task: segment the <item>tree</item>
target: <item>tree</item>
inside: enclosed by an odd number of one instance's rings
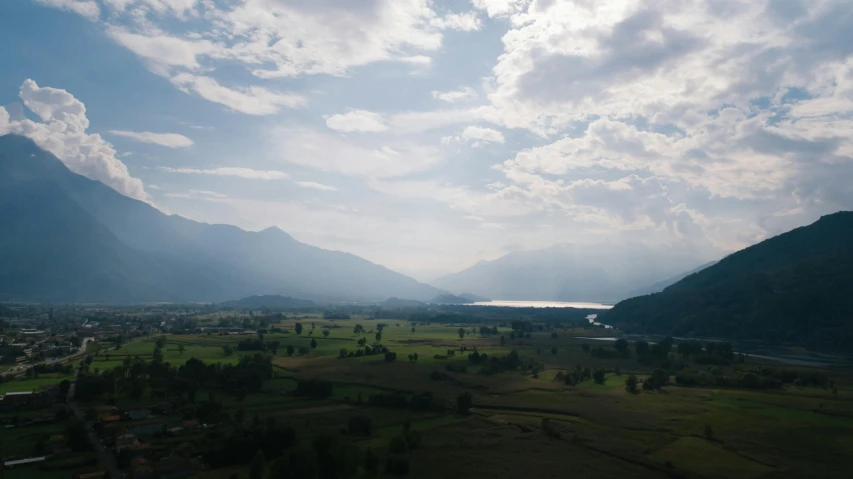
[[[382,334],[381,332],[377,332],[375,335],[375,338],[376,342],[381,342]]]
[[[631,393],[637,393],[638,391],[637,387],[639,383],[638,377],[632,374],[627,377],[626,382],[626,390]]]
[[[162,349],[166,346],[167,340],[166,336],[161,335],[155,342],[155,345],[161,349]]]
[[[473,403],[473,398],[471,394],[467,392],[458,395],[457,400],[457,411],[462,414],[467,414],[469,413]]]
[[[465,334],[465,332],[464,328],[460,327],[457,332],[459,336],[460,340],[464,338]]]
[[[379,462],[379,457],[372,449],[368,449],[365,453],[363,460],[363,467],[367,473],[371,474],[375,474],[378,470]]]
[[[330,335],[330,331],[328,329],[324,329],[322,333],[325,338],[326,336],[326,338]]]
[[[316,339],[313,339],[313,337],[310,343],[311,348],[314,349],[318,346],[317,345]]]
[[[640,358],[648,354],[650,347],[648,342],[644,341],[636,341],[634,345],[635,351]]]
[[[229,356],[233,354],[233,350],[232,346],[228,345],[223,345],[222,348],[225,355],[225,356]]]
[[[414,361],[417,361],[418,359],[418,354],[416,351],[414,354],[413,352],[413,357]]]
[[[297,322],[296,324],[295,322],[295,331],[297,335],[301,335],[303,329],[302,324]]]
[[[276,340],[277,341],[272,341],[268,343],[268,349],[272,352],[273,356],[277,354],[277,351],[280,346],[280,342]]]
[[[558,337],[558,336],[557,332],[552,332],[551,337],[553,339],[559,338]]]
[[[662,369],[658,368],[653,371],[651,375],[643,383],[643,389],[654,390],[660,389],[664,386],[668,384],[669,380],[669,374]]]
[[[625,357],[630,354],[629,349],[629,345],[628,341],[623,338],[621,338],[614,342],[614,347],[621,356]]]
[[[294,354],[295,350],[294,346],[292,345],[288,345],[286,349],[286,352],[288,356],[292,356]]]
[[[551,349],[551,353],[552,355],[556,355],[558,351],[557,347],[552,347]]]
[[[263,450],[259,450],[255,455],[250,464],[249,479],[263,479],[264,467],[265,456],[264,455]]]
[[[360,334],[364,332],[365,331],[363,326],[360,324],[356,324],[353,330],[353,333],[356,334]]]
[[[395,361],[397,356],[396,352],[386,351],[384,354],[384,358],[386,362],[393,362]]]
[[[184,351],[185,351],[185,345],[183,344],[179,344],[178,347],[179,355],[182,356]]]
[[[411,328],[411,333],[414,334],[416,329],[413,325]]]
[[[501,335],[500,338],[500,345],[503,346],[506,344],[506,339],[504,335]]]
[[[66,379],[59,383],[59,399],[64,403],[66,399],[71,385],[70,381]]]
[[[714,435],[712,427],[710,425],[706,425],[704,431],[704,435],[706,439],[710,441],[714,439]]]
[[[582,348],[584,352],[588,352],[590,349],[590,345],[585,343],[582,346]]]
[[[594,379],[597,384],[602,384],[604,383],[606,378],[605,371],[602,369],[597,369],[593,374]]]

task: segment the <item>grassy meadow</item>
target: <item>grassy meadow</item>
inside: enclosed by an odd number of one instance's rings
[[[644,380],[652,371],[635,357],[602,359],[592,356],[584,345],[611,347],[611,343],[589,339],[615,332],[581,328],[530,333],[530,338],[511,340],[509,328],[499,328],[499,335],[479,336],[478,325],[412,324],[405,320],[370,319],[328,320],[311,316],[269,325],[289,332],[264,334],[264,340],[281,343],[272,360],[275,372],[260,391],[240,400],[217,391],[199,391],[198,398],[214,394],[227,410],[239,410],[262,421],[269,415],[292,423],[301,437],[341,429],[353,415],[371,418],[373,435],[356,440],[364,449],[384,450],[406,421],[423,436],[423,446],[408,453],[411,465],[409,477],[673,477],[696,478],[851,477],[853,459],[853,371],[848,365],[819,368],[833,379],[837,390],[789,385],[773,390],[667,386],[658,391],[626,392],[625,381],[630,373]],[[212,334],[168,335],[163,360],[178,365],[193,357],[209,363],[237,363],[245,352],[236,350],[239,341],[258,336]],[[369,396],[397,391],[408,395],[429,391],[448,407],[423,413],[368,405]],[[152,337],[97,352],[90,367],[103,371],[121,364],[126,357],[152,358],[156,338]],[[479,374],[481,366],[470,363],[466,355],[474,349],[495,358],[516,349],[523,363],[536,365],[538,373],[509,371],[497,374]],[[333,382],[333,396],[317,400],[290,395],[300,379],[321,379]],[[557,373],[578,368],[606,369],[602,384],[588,380],[571,387],[555,379]],[[355,351],[362,336],[368,345],[380,343],[398,355],[396,361],[387,362],[382,354],[339,359],[341,350]],[[752,359],[727,367],[726,374],[737,374],[766,366],[787,367],[764,360]],[[247,478],[248,466],[208,471],[198,477],[214,479],[236,473]],[[470,415],[454,412],[455,399],[464,392],[474,397]],[[378,342],[375,336],[381,322],[386,325]],[[460,339],[459,327],[472,332]],[[354,334],[356,324],[363,326],[364,333]],[[296,322],[302,324],[302,334],[295,334]],[[136,401],[142,406],[151,401],[144,397]],[[288,344],[297,350],[291,355],[286,354]],[[227,356],[222,346],[236,349]],[[123,399],[120,407],[136,405]],[[418,361],[408,360],[416,352]]]

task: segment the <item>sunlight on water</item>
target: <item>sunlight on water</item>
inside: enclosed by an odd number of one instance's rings
[[[518,307],[551,308],[571,308],[594,309],[610,309],[614,306],[598,303],[576,302],[533,301],[498,300],[484,302],[476,302],[472,305],[481,306]]]

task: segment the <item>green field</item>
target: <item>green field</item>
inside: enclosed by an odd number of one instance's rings
[[[71,379],[73,376],[69,376],[54,374],[45,374],[33,379],[17,378],[0,383],[0,394],[5,394],[9,392],[26,391],[35,391],[42,387],[57,384],[66,379]]]
[[[565,470],[581,477],[697,477],[716,478],[799,477],[842,477],[853,468],[850,452],[853,434],[853,372],[845,367],[820,369],[834,380],[834,388],[786,386],[780,389],[752,390],[734,388],[665,386],[662,390],[631,394],[624,389],[627,376],[634,373],[643,381],[653,369],[631,357],[594,358],[584,345],[611,347],[610,343],[581,338],[605,333],[594,329],[535,331],[528,338],[509,340],[510,329],[501,327],[499,334],[482,337],[476,332],[459,339],[459,324],[413,325],[406,321],[359,318],[331,321],[311,316],[298,320],[304,328],[297,336],[293,318],[274,325],[291,333],[264,335],[264,341],[279,341],[273,379],[266,380],[261,391],[241,399],[217,390],[198,390],[197,398],[215,397],[226,410],[262,422],[271,417],[292,423],[300,436],[309,438],[324,431],[339,432],[356,415],[371,418],[373,436],[354,441],[361,447],[383,451],[407,421],[423,436],[423,446],[409,453],[412,477],[562,477]],[[177,367],[193,357],[208,363],[238,363],[242,355],[258,351],[238,351],[226,356],[222,346],[236,347],[240,340],[257,339],[257,335],[167,335],[163,360]],[[108,370],[135,356],[150,361],[155,348],[155,336],[97,353],[89,369]],[[369,397],[396,391],[408,397],[428,390],[442,406],[427,413],[369,406]],[[467,357],[474,349],[495,358],[517,350],[522,363],[536,368],[481,375],[482,365],[470,363]],[[332,396],[319,400],[292,396],[301,379],[322,379],[333,383]],[[355,351],[362,336],[368,345],[380,344],[397,354],[397,361],[387,362],[383,355],[339,358],[341,349]],[[556,374],[579,369],[606,369],[601,385],[590,379],[571,387],[555,379]],[[726,375],[738,375],[776,363],[754,360],[724,367]],[[472,394],[474,407],[468,416],[454,413],[457,397],[462,393]],[[201,477],[214,478],[248,474],[246,465],[205,472]],[[137,400],[118,399],[120,407],[144,406],[152,401],[145,396]],[[286,354],[287,345],[308,350],[304,353]],[[374,338],[380,322],[386,324],[379,342]],[[542,420],[549,419],[551,432],[546,435]],[[352,332],[357,323],[366,330],[359,335]],[[407,359],[416,352],[418,361]]]

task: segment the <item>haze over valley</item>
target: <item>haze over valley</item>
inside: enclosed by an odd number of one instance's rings
[[[851,479],[853,463],[853,1],[835,0],[0,0],[0,479],[527,479],[577,477],[595,479]]]

